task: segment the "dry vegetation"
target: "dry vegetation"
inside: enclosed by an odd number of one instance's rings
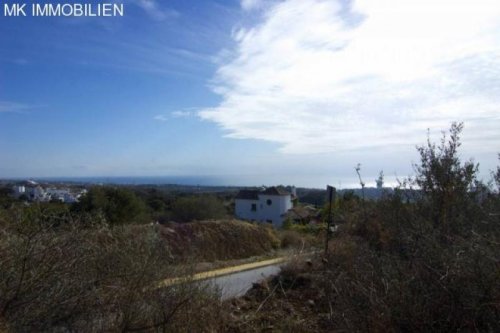
[[[494,174],[495,185],[486,186],[476,179],[477,167],[470,161],[462,164],[458,158],[460,125],[452,125],[450,140],[443,139],[439,147],[431,143],[419,148],[422,163],[416,167],[416,179],[407,181],[406,185],[418,185],[421,191],[410,191],[405,184],[392,195],[388,195],[378,202],[366,202],[356,197],[348,196],[340,198],[335,202],[335,213],[346,221],[330,240],[330,250],[324,258],[288,267],[280,276],[255,288],[246,297],[228,303],[233,320],[233,331],[254,332],[265,330],[288,332],[334,331],[347,332],[364,331],[387,332],[450,332],[454,331],[500,332],[500,166]]]
[[[0,227],[1,236],[0,249],[0,319],[5,330],[25,332],[30,331],[153,331],[185,331],[218,330],[221,321],[217,312],[220,304],[213,291],[194,284],[160,289],[153,288],[161,279],[188,273],[173,270],[170,261],[171,257],[155,229],[144,226],[125,226],[109,228],[105,223],[89,226],[79,221],[55,226],[51,217],[31,214],[21,211],[11,212],[8,216],[2,216]]]
[[[109,225],[104,217],[98,214],[76,215],[46,206],[33,205],[29,207],[14,207],[0,212],[0,320],[2,331],[22,332],[31,331],[118,331],[127,332],[144,331],[215,332],[227,329],[227,314],[219,300],[217,291],[198,284],[189,284],[157,289],[158,282],[167,278],[189,275],[194,267],[193,262],[247,258],[267,254],[280,247],[280,240],[276,231],[271,228],[238,221],[206,221],[180,224],[172,223],[165,225]]]
[[[268,226],[254,224],[233,220],[224,220],[222,221],[206,221],[187,223],[169,223],[161,227],[160,231],[162,236],[166,241],[173,256],[177,258],[193,258],[190,260],[203,261],[207,261],[239,259],[268,254],[272,251],[280,248],[280,240],[275,230]]]
[[[315,241],[314,236],[299,236],[293,231],[277,232],[269,228],[236,221],[213,221],[160,225],[110,225],[98,209],[83,210],[78,216],[63,210],[45,210],[35,204],[30,207],[14,206],[0,212],[0,330],[19,332],[37,331],[208,332],[230,331],[235,332],[333,332],[465,331],[500,332],[500,166],[493,174],[492,184],[485,185],[477,179],[477,166],[471,162],[461,163],[458,157],[460,125],[452,125],[450,138],[437,146],[429,142],[420,148],[421,162],[416,168],[416,178],[405,181],[395,192],[373,203],[348,194],[336,199],[333,212],[344,221],[330,241],[329,253],[308,262],[294,262],[273,279],[255,286],[245,297],[221,303],[213,291],[194,283],[160,289],[154,288],[160,280],[190,272],[177,270],[178,262],[237,259],[264,254],[280,247],[302,247]]]

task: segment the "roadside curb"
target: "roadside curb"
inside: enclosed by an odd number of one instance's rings
[[[269,259],[267,260],[250,263],[219,269],[205,272],[197,273],[191,276],[180,277],[167,279],[159,283],[158,287],[166,287],[186,282],[191,282],[213,278],[254,269],[263,267],[282,263],[290,259],[289,257],[278,257],[280,258]]]

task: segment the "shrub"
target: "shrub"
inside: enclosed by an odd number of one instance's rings
[[[323,224],[308,224],[304,225],[300,224],[292,224],[289,228],[288,230],[303,234],[318,235],[321,231],[325,229],[327,227]]]
[[[174,257],[179,259],[190,257],[202,261],[226,260],[231,259],[238,259],[267,254],[271,251],[279,248],[281,242],[273,228],[265,225],[256,225],[241,221],[225,220],[220,220],[216,221],[203,221],[187,223],[169,223],[161,226],[161,233]]]
[[[290,248],[298,250],[310,249],[313,246],[319,245],[320,241],[322,244],[322,239],[310,233],[298,232],[294,230],[283,230],[279,232],[281,243],[281,248]]]
[[[367,222],[363,222],[360,216],[350,215],[352,222],[364,228],[350,228],[351,235],[342,235],[334,240],[327,264],[320,280],[325,296],[322,300],[325,309],[332,308],[329,328],[353,331],[496,331],[500,329],[500,287],[496,281],[500,275],[496,253],[500,252],[500,233],[498,227],[499,220],[493,212],[499,203],[498,195],[487,195],[487,189],[475,178],[479,167],[470,161],[462,164],[458,156],[459,140],[462,124],[452,124],[449,141],[444,134],[439,147],[429,141],[426,146],[418,147],[421,158],[420,164],[415,167],[416,177],[412,184],[418,188],[412,201],[404,201],[404,191],[399,190],[376,203],[368,206]]]
[[[220,219],[226,217],[227,215],[226,209],[220,200],[213,196],[201,196],[180,197],[173,203],[172,212],[172,219],[177,222],[188,222],[197,220]]]
[[[0,207],[7,208],[8,208],[16,201],[13,197],[12,195],[13,193],[12,189],[5,187],[0,187]]]
[[[417,148],[420,155],[421,160],[419,165],[415,165],[416,174],[415,183],[419,188],[423,196],[423,200],[429,213],[429,217],[436,227],[444,228],[448,233],[450,228],[456,227],[461,221],[462,216],[467,213],[466,209],[471,198],[476,193],[472,190],[477,186],[477,181],[476,177],[478,170],[478,164],[468,161],[462,164],[458,155],[458,149],[461,144],[459,140],[459,136],[463,128],[463,124],[453,123],[450,129],[449,140],[444,133],[439,146],[437,146],[428,139],[427,144]],[[450,223],[456,224],[451,226]]]
[[[46,216],[38,216],[21,210],[1,216],[0,231],[0,268],[0,321],[11,331],[136,331],[159,330],[182,331],[219,330],[221,315],[216,313],[220,302],[209,289],[193,284],[164,288],[156,288],[160,280],[186,272],[175,272],[169,264],[170,256],[163,241],[152,226],[122,226],[110,227],[105,224],[95,225],[91,228],[77,221],[61,224],[56,229],[50,224],[40,222],[52,220]],[[210,313],[205,308],[213,309]]]
[[[303,237],[301,237],[301,235],[296,232],[295,232],[287,230],[286,231],[282,231],[280,234],[281,242],[281,247],[284,248],[298,248],[305,247],[305,241]]]
[[[118,224],[139,223],[143,223],[150,222],[146,215],[146,208],[144,202],[139,199],[133,192],[127,189],[118,187],[92,187],[86,195],[81,198],[79,202],[72,207],[73,212],[84,213],[102,213],[108,223],[114,225]]]
[[[449,141],[445,136],[438,147],[428,140],[427,145],[419,148],[421,163],[416,168],[417,174],[415,180],[404,181],[411,187],[401,187],[376,202],[366,201],[366,215],[361,206],[352,200],[341,200],[335,205],[336,214],[342,214],[346,223],[332,238],[327,257],[309,267],[308,276],[312,281],[306,292],[310,295],[316,295],[313,301],[316,323],[322,331],[376,331],[391,332],[468,331],[493,332],[500,331],[500,272],[498,256],[500,252],[500,195],[482,184],[476,179],[477,165],[471,162],[462,163],[458,156],[460,125],[453,124]],[[300,295],[298,300],[290,300],[291,305],[302,299]],[[293,294],[284,289],[287,298]],[[288,269],[284,274],[285,278],[291,274]]]

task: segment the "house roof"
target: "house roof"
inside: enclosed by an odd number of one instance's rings
[[[277,195],[282,196],[289,195],[291,194],[277,187],[273,187],[275,186],[267,188],[265,190],[260,193],[260,194],[271,195]]]
[[[298,207],[294,207],[287,212],[286,216],[293,219],[309,219],[317,217],[320,212],[315,208],[311,206],[296,206]]]
[[[257,200],[259,199],[259,195],[283,196],[289,195],[291,194],[279,188],[272,186],[274,187],[270,187],[263,190],[240,190],[236,197],[235,196],[236,199]]]
[[[258,200],[258,194],[261,192],[257,190],[240,190],[236,197],[234,198],[239,199],[254,200]]]

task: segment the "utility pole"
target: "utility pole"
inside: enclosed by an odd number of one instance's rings
[[[325,256],[327,255],[329,238],[331,233],[331,228],[333,225],[332,207],[332,203],[335,197],[336,193],[336,188],[332,186],[328,185],[327,186],[327,190],[329,201],[329,208],[327,226],[326,234],[325,239]]]

